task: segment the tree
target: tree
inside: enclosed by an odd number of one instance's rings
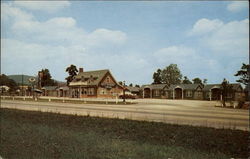
[[[182,75],[177,65],[178,64],[170,64],[170,65],[166,67],[166,68],[162,70],[161,76],[162,80],[162,83],[165,83],[169,85],[172,84],[179,84],[181,83]]]
[[[0,76],[0,84],[1,86],[5,85],[9,87],[11,89],[8,91],[12,92],[16,91],[18,88],[18,87],[17,83],[13,80],[9,78],[9,77],[4,74],[3,74],[1,75]]]
[[[208,79],[207,81],[207,79],[203,79],[203,85],[207,84]]]
[[[192,82],[186,77],[188,76],[184,76],[184,81],[183,79],[182,84],[192,84]]]
[[[53,86],[57,85],[57,82],[54,80],[53,80],[51,75],[48,69],[44,68],[46,69],[41,69],[43,70],[39,71],[39,78],[41,83],[41,87],[48,86]]]
[[[201,79],[199,78],[195,78],[192,80],[194,84],[203,84]]]
[[[140,86],[136,84],[135,87],[141,88],[140,87]]]
[[[237,73],[233,76],[240,76],[240,78],[241,79],[237,80],[236,81],[241,83],[245,85],[248,85],[249,83],[249,75],[250,67],[249,63],[248,65],[243,63],[242,68],[241,66],[241,70],[237,71]]]
[[[65,78],[67,81],[67,85],[69,85],[69,84],[73,79],[74,76],[76,76],[78,71],[76,66],[71,64],[70,66],[66,68],[66,72],[68,72],[69,76]]]
[[[153,84],[161,84],[162,82],[162,78],[161,73],[162,75],[162,71],[163,70],[159,69],[155,72],[154,71],[153,77],[153,81],[154,79]]]
[[[133,84],[131,83],[128,85],[131,87],[133,87]]]
[[[221,88],[222,102],[224,108],[226,106],[225,102],[226,103],[227,98],[226,98],[228,94],[232,93],[232,85],[230,85],[228,81],[224,78],[223,82],[221,84]]]

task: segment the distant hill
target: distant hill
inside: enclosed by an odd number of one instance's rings
[[[33,76],[25,75],[8,75],[9,78],[14,80],[17,84],[22,85],[22,81],[23,83],[23,85],[30,85],[29,78],[35,78],[36,80],[37,81],[38,81],[37,77]],[[65,82],[54,80],[57,81],[59,85],[63,85],[67,83]]]
[[[9,78],[14,80],[17,84],[22,85],[23,82],[23,85],[30,85],[29,78],[35,78],[37,82],[37,77],[26,75],[8,75]]]

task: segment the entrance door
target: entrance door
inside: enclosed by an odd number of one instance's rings
[[[182,99],[182,89],[180,88],[176,88],[175,91],[175,99]]]

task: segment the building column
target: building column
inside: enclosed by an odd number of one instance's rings
[[[79,93],[79,98],[81,98],[81,87],[79,85],[79,92],[78,95]]]
[[[175,89],[173,89],[173,99],[175,99]]]
[[[153,96],[153,90],[150,90],[150,98],[154,97]]]
[[[144,97],[144,88],[142,94],[143,92],[143,99]]]
[[[183,88],[182,91],[182,100],[184,97],[183,92]]]
[[[212,93],[210,89],[209,94],[209,98],[211,102],[212,98],[211,100],[212,97]]]

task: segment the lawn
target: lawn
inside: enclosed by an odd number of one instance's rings
[[[218,158],[217,159],[234,157],[235,158],[248,158],[248,142],[249,132],[237,130],[219,129],[201,127],[185,126],[161,123],[153,122],[125,120],[72,115],[64,115],[60,114],[18,110],[1,108],[1,127],[0,150],[0,154],[3,158],[14,159],[37,159],[52,158],[75,159],[145,159],[182,158],[188,159],[199,158],[205,159]]]

